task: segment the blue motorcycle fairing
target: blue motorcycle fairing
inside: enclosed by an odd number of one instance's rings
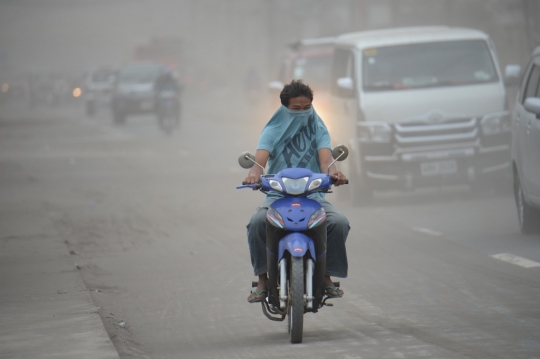
[[[285,186],[283,182],[283,178],[298,179],[305,177],[309,177],[309,179],[304,190],[304,193],[295,195],[293,196],[302,196],[304,197],[312,192],[329,190],[331,187],[331,178],[329,175],[321,173],[315,173],[308,169],[304,168],[287,168],[273,175],[272,174],[262,175],[261,178],[261,185],[264,191],[277,191],[271,187],[269,180],[274,180],[278,181],[283,189],[285,189]],[[308,187],[314,179],[320,179],[321,183],[318,187],[311,191],[308,191]],[[281,192],[285,194],[287,192]]]
[[[279,243],[278,254],[278,262],[282,259],[286,250],[294,257],[303,257],[306,253],[309,248],[310,257],[316,262],[316,255],[314,242],[312,238],[303,233],[293,232],[286,235],[281,239]]]
[[[298,179],[304,177],[310,177],[315,173],[310,170],[305,168],[288,168],[284,169],[278,173],[279,177],[285,177],[294,179]]]
[[[314,200],[303,197],[284,197],[273,202],[270,206],[278,212],[282,217],[285,225],[284,229],[292,231],[302,231],[307,230],[310,216],[322,207],[320,203]]]

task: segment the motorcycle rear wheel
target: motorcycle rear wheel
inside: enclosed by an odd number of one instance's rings
[[[304,304],[304,263],[302,257],[291,257],[291,263],[289,296],[290,296],[288,312],[289,320],[290,343],[301,343],[303,336],[303,326]]]

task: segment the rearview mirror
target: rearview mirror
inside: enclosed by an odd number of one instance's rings
[[[532,113],[536,115],[536,118],[540,118],[540,98],[534,97],[530,97],[525,100],[524,105],[525,110]]]
[[[521,66],[516,64],[506,65],[505,69],[504,82],[506,86],[515,86],[519,84],[519,82],[521,74]]]
[[[247,151],[245,151],[239,156],[238,161],[239,164],[242,168],[247,169],[251,168],[254,165],[255,161],[255,157],[251,152]]]
[[[337,161],[341,161],[345,160],[348,156],[349,152],[348,148],[344,145],[339,145],[335,147],[334,147],[332,151],[332,157]]]

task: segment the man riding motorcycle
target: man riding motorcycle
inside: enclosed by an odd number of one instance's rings
[[[294,80],[289,84],[285,85],[280,95],[282,105],[265,126],[261,134],[255,155],[255,161],[264,168],[268,162],[268,173],[274,174],[285,168],[298,167],[308,168],[312,171],[325,173],[329,171],[337,186],[347,183],[347,177],[335,168],[335,164],[328,167],[333,162],[330,137],[326,127],[312,106],[313,94],[311,88],[300,80]],[[320,202],[327,214],[327,242],[325,290],[329,297],[341,297],[344,293],[339,287],[335,287],[330,276],[347,277],[348,266],[345,243],[350,227],[346,217],[324,198],[324,193],[313,193],[309,197]],[[271,203],[282,196],[278,193],[274,192],[269,194],[252,216],[247,227],[247,233],[251,259],[255,276],[258,276],[258,286],[249,294],[248,303],[264,301],[268,293],[266,283],[268,279],[266,258],[266,214]],[[253,166],[242,184],[259,184],[263,169],[258,166]]]
[[[175,102],[178,113],[180,109],[180,102],[179,97],[181,89],[173,73],[168,69],[166,69],[156,78],[154,86],[156,99],[155,98],[156,107],[156,111],[159,115],[161,110],[159,98],[161,94],[165,92],[174,93]]]

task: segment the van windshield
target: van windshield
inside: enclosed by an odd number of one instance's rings
[[[401,45],[367,49],[363,51],[363,87],[365,91],[384,91],[416,88],[458,86],[492,82],[498,81],[498,77],[486,42],[482,40],[468,40],[466,41],[451,41]]]

